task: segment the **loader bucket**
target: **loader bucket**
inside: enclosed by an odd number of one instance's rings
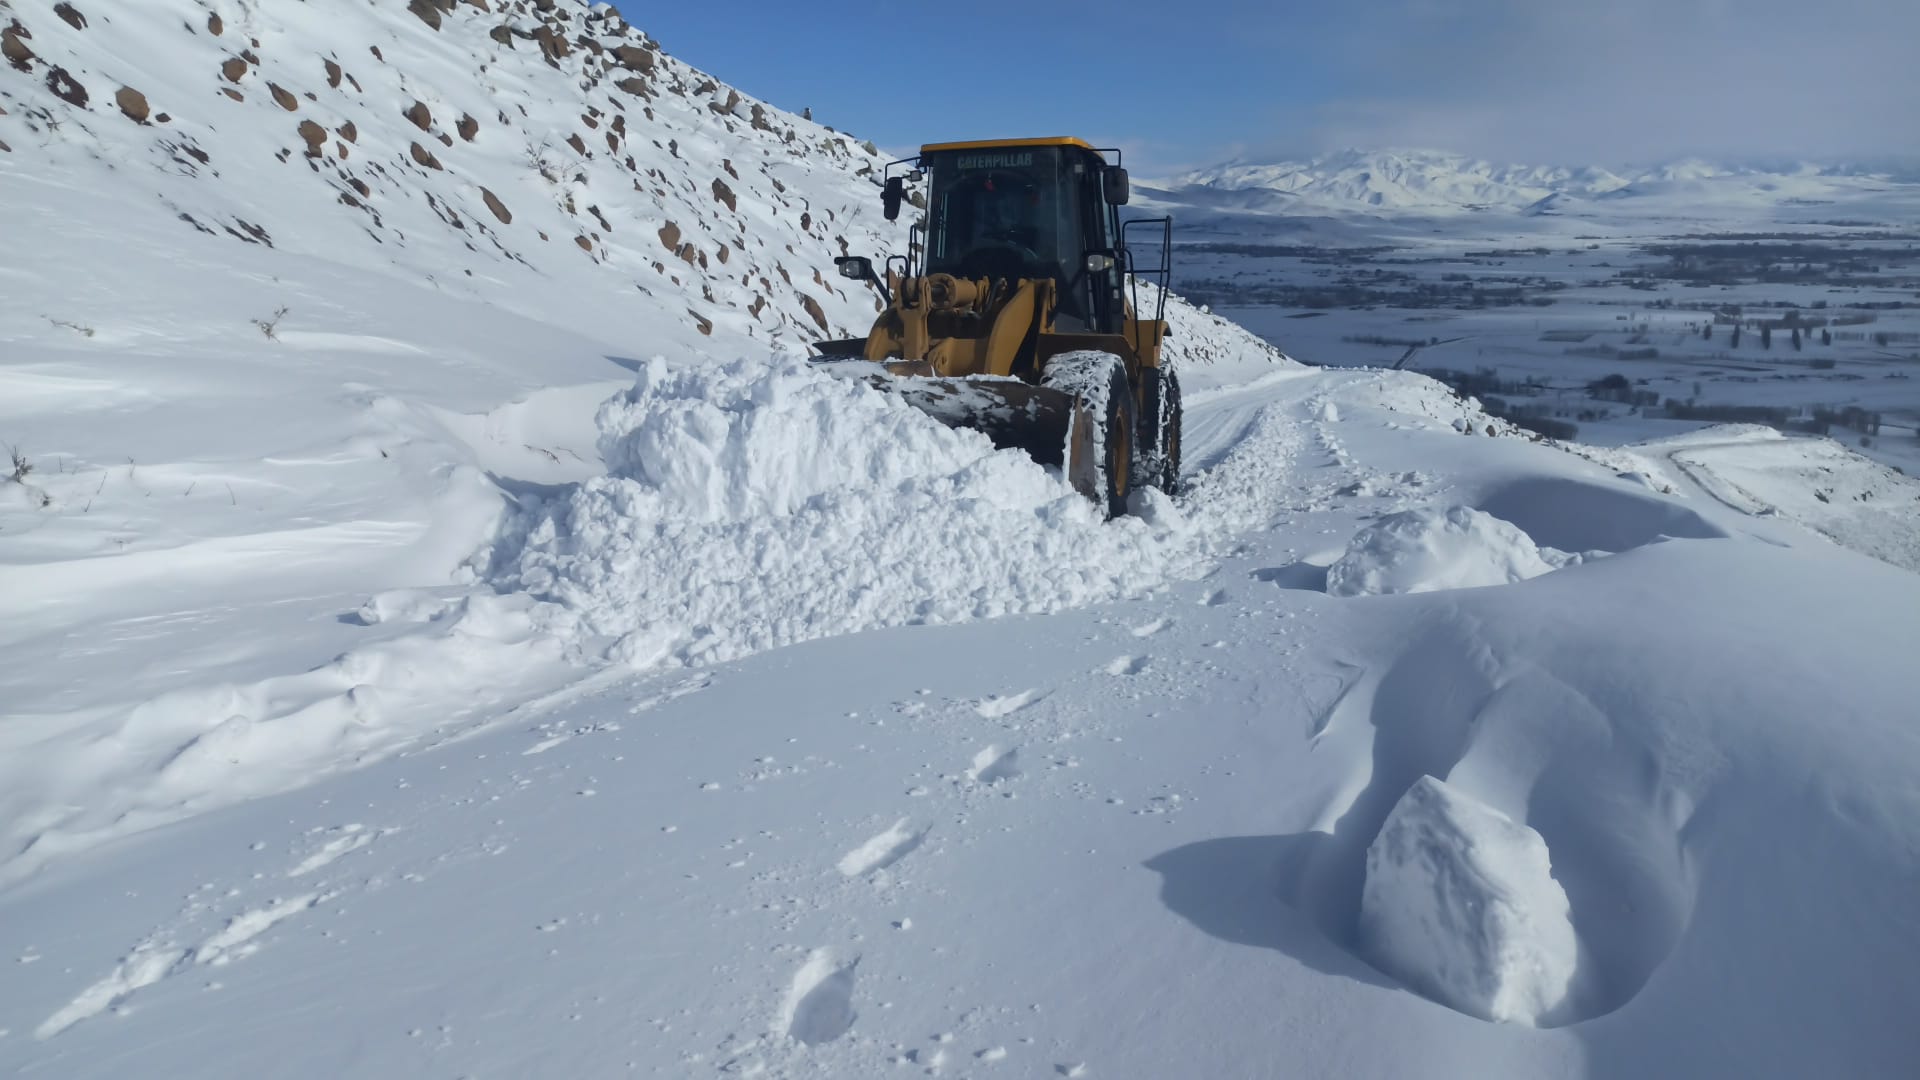
[[[1088,498],[1097,500],[1099,447],[1094,443],[1096,429],[1077,398],[1066,392],[1013,379],[953,379],[933,377],[875,375],[870,384],[903,400],[950,427],[978,430],[987,435],[997,449],[1019,449],[1041,465],[1063,468],[1072,485]]]

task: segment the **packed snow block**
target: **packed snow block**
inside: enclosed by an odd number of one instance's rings
[[[1387,515],[1363,529],[1350,542],[1346,551],[1328,570],[1327,592],[1338,597],[1406,593],[1506,584],[1544,574],[1556,568],[1530,538],[1516,526],[1468,506],[1455,506],[1444,509],[1426,508]]]
[[[1374,965],[1431,999],[1482,1019],[1531,1025],[1550,1022],[1574,992],[1579,948],[1565,891],[1551,875],[1548,848],[1539,833],[1429,776],[1418,780],[1398,802],[1368,851],[1359,925],[1360,947]]]

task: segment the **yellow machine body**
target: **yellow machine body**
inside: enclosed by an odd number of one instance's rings
[[[865,259],[841,259],[842,274],[866,279],[888,299],[865,339],[819,343],[826,359],[858,357],[884,366],[889,375],[875,381],[953,426],[982,429],[1001,447],[1020,447],[1042,463],[1063,465],[1077,487],[1094,496],[1103,419],[1089,416],[1079,394],[1049,384],[1050,361],[1069,353],[1105,352],[1124,364],[1128,416],[1160,412],[1155,402],[1166,322],[1136,317],[1129,258],[1116,208],[1125,198],[1126,175],[1083,140],[1060,137],[928,144],[910,174],[928,181],[924,202],[927,213],[906,257],[891,260],[884,284]],[[890,217],[904,198],[904,182],[890,172],[886,194]],[[1129,465],[1122,463],[1117,481],[1124,496]],[[1129,459],[1137,433],[1123,432]]]

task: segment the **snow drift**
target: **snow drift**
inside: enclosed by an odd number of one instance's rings
[[[1455,506],[1444,509],[1425,508],[1390,514],[1357,533],[1342,556],[1328,568],[1327,591],[1336,596],[1380,595],[1506,584],[1547,573],[1568,558],[1550,549],[1541,549],[1520,528],[1471,507]]]
[[[740,360],[718,365],[672,365],[657,359],[643,366],[633,387],[599,410],[600,450],[610,470],[559,498],[534,504],[508,529],[497,581],[557,604],[552,627],[584,645],[613,640],[611,655],[632,665],[724,660],[797,641],[884,626],[1054,610],[1141,592],[1199,566],[1184,514],[1157,492],[1140,493],[1143,514],[1108,523],[1057,474],[1014,452],[999,452],[978,432],[949,429],[890,395],[791,360]]]

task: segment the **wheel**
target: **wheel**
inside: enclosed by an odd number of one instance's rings
[[[1159,441],[1161,449],[1158,485],[1162,491],[1170,496],[1179,494],[1181,483],[1180,477],[1183,415],[1180,384],[1176,373],[1167,373],[1162,376],[1163,391],[1160,415]]]
[[[1070,448],[1084,448],[1091,461],[1075,460],[1082,455],[1070,451],[1067,468],[1070,481],[1104,510],[1107,519],[1124,515],[1133,477],[1135,418],[1134,399],[1123,360],[1109,353],[1082,351],[1063,354],[1049,360],[1042,374],[1042,385],[1071,394],[1076,402],[1076,425],[1083,419],[1091,428],[1082,439],[1077,431],[1069,440]]]
[[[1179,494],[1182,418],[1181,393],[1177,374],[1150,368],[1141,372],[1141,422],[1135,453],[1135,476],[1170,495]]]

